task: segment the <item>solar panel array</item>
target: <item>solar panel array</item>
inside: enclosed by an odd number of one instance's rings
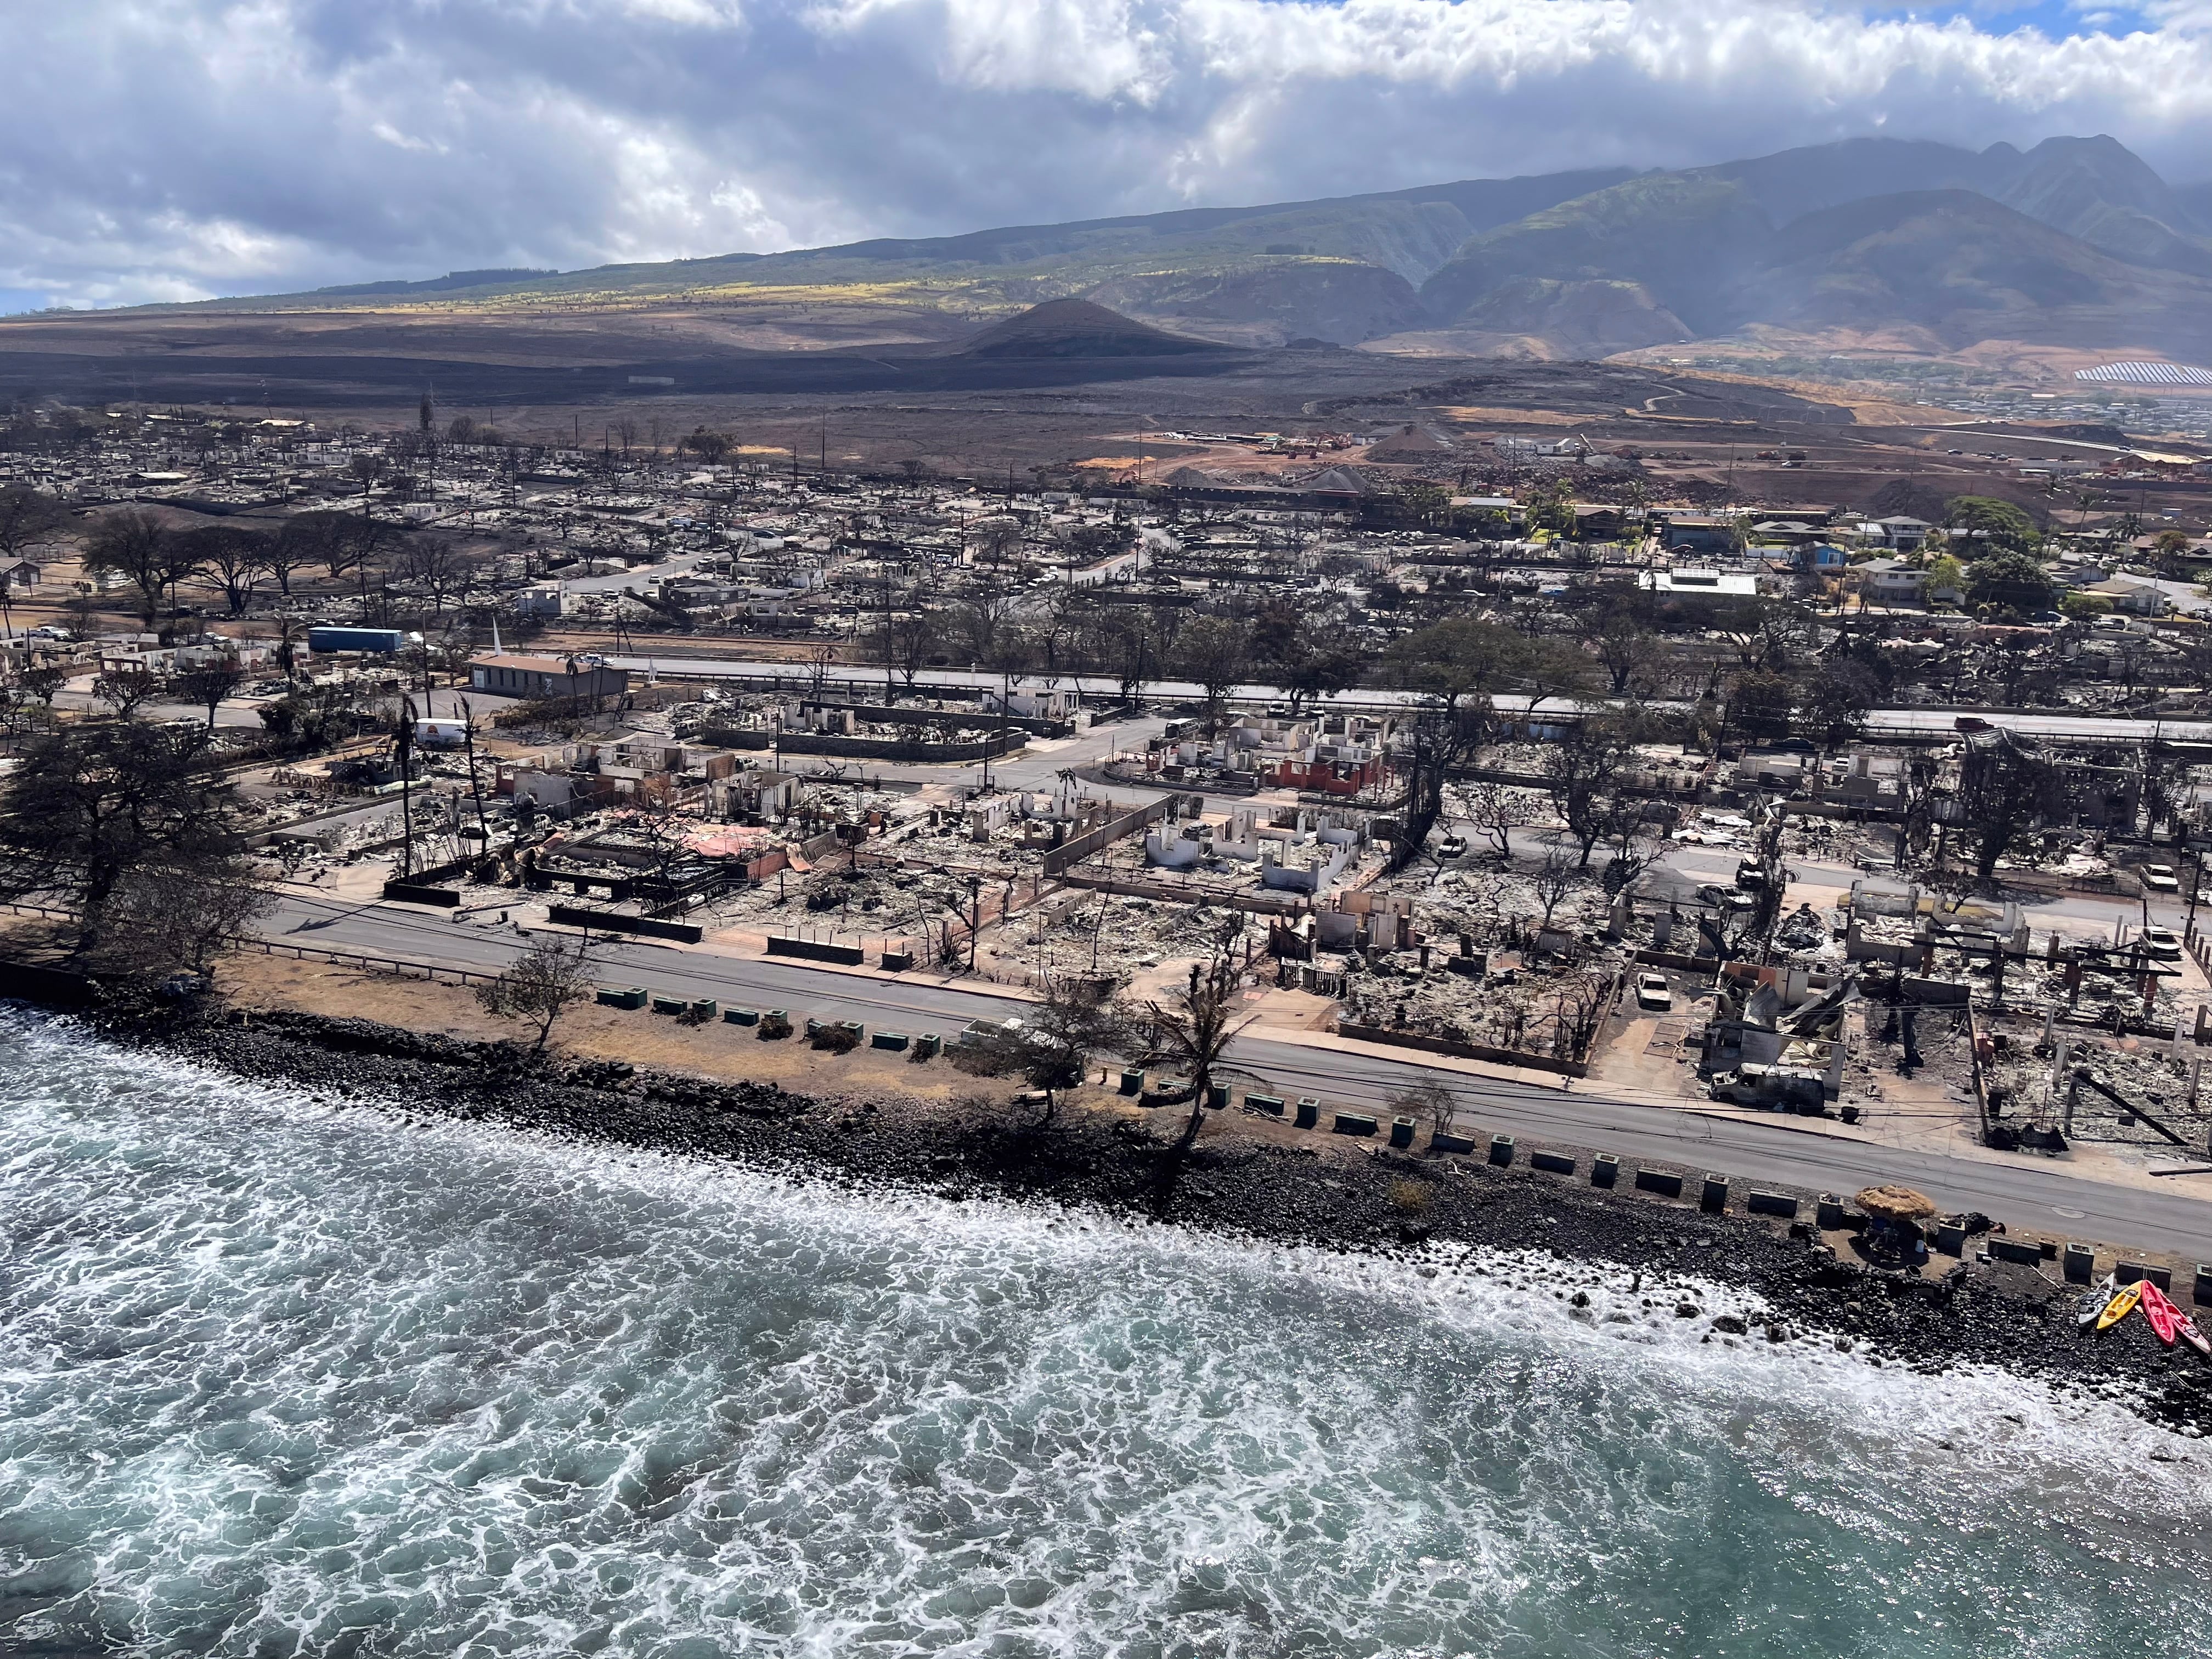
[[[2077,380],[2153,386],[2177,386],[2212,387],[2212,371],[2188,366],[2148,362],[2117,362],[2075,372]]]

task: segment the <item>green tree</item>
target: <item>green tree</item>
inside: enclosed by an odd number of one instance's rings
[[[536,1028],[532,1053],[544,1051],[554,1024],[568,1008],[592,999],[595,993],[586,943],[544,936],[502,974],[475,988],[475,998],[488,1013]]]
[[[2031,553],[2041,548],[2042,535],[2034,520],[2024,509],[2009,501],[1987,496],[1961,495],[1947,501],[1945,511],[1946,526],[1979,536],[1988,544],[2008,551]]]
[[[1563,537],[1571,537],[1576,528],[1573,493],[1567,482],[1562,477],[1542,486],[1531,495],[1526,505],[1527,521],[1530,531],[1548,531]]]
[[[2057,584],[2032,553],[2005,550],[1976,561],[1967,570],[1965,592],[1967,605],[1978,610],[1986,606],[1994,613],[2032,616],[2051,608],[2057,594]]]
[[[2067,618],[2080,621],[2092,620],[2109,614],[2112,609],[2112,600],[2106,596],[2075,590],[2066,592],[2058,599],[2057,609]]]

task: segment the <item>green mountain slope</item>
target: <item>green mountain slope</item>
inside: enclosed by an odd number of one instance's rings
[[[1482,326],[1471,313],[1490,295],[1510,284],[1535,280],[1634,283],[1695,332],[1710,332],[1729,325],[1715,289],[1712,273],[1740,261],[1743,248],[1761,246],[1772,234],[1771,224],[1744,187],[1730,180],[1685,173],[1644,176],[1540,212],[1472,240],[1422,286],[1421,297],[1434,315],[1455,324]]]
[[[1757,262],[1732,283],[1726,300],[1740,327],[1754,322],[1788,329],[1922,330],[1943,349],[1956,349],[1990,338],[2097,348],[2148,345],[2187,359],[2212,350],[2212,283],[2186,273],[2129,264],[1985,197],[1962,191],[1911,192],[1844,205],[1798,219],[1773,237]]]

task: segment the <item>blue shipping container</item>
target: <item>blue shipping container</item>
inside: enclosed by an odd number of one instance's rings
[[[403,647],[406,636],[401,630],[332,626],[310,628],[307,639],[309,649],[315,653],[343,652],[396,653]]]

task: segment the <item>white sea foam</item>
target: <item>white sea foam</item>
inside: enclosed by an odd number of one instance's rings
[[[2191,1654],[2203,1617],[2204,1449],[2099,1402],[1994,1371],[1929,1379],[1842,1352],[1826,1338],[1708,1340],[1711,1314],[1762,1312],[1752,1300],[1697,1279],[1647,1280],[1531,1254],[1437,1250],[1419,1265],[1248,1247],[1100,1216],[830,1191],[763,1174],[358,1110],[94,1044],[65,1027],[14,1015],[0,1024],[0,1650],[70,1652],[110,1642],[154,1653],[1101,1655],[1869,1653]]]

